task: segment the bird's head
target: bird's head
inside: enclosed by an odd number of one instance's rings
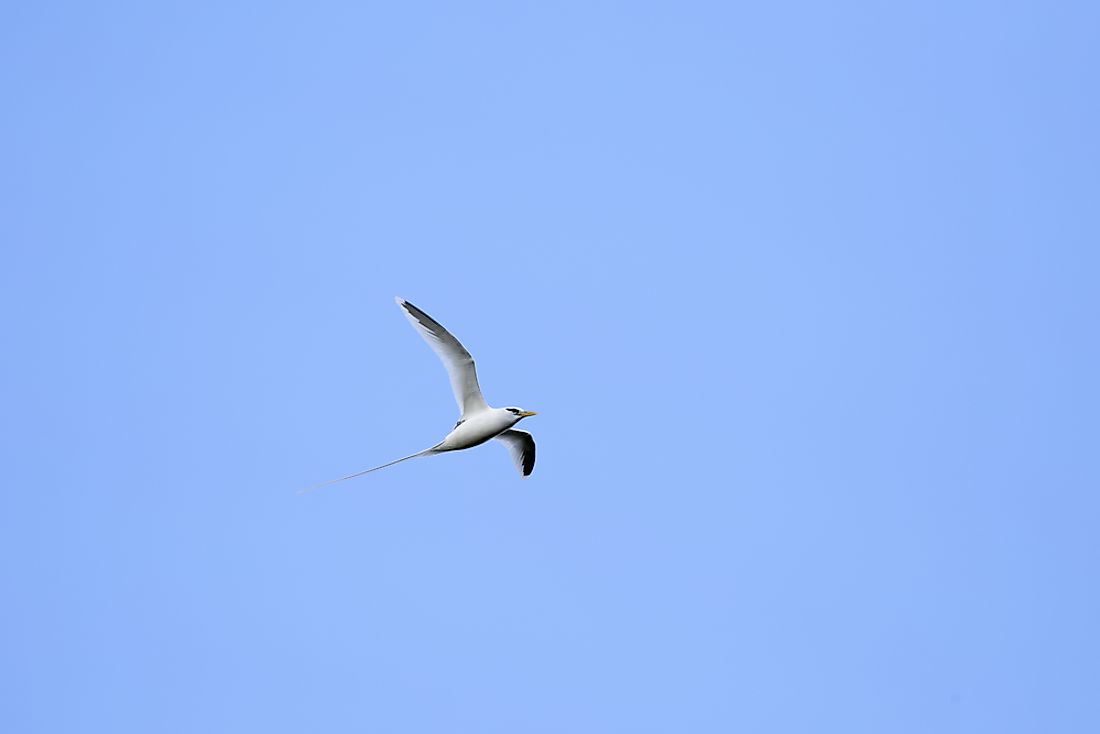
[[[537,413],[533,411],[529,411],[516,407],[508,407],[503,409],[511,413],[517,417],[517,421],[523,418],[536,415]]]

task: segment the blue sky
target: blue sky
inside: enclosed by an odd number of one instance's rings
[[[1086,3],[321,3],[20,3],[0,9],[0,299],[4,308],[3,510],[0,514],[0,727],[9,732],[1059,732],[1100,730],[1098,391],[1098,10]],[[444,371],[392,303],[401,294],[449,326],[475,355],[489,402],[530,408],[540,458],[532,479],[522,482],[499,445],[410,463],[302,497],[295,490],[433,445],[456,420]]]

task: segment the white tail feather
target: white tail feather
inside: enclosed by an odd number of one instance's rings
[[[381,469],[386,468],[410,459],[431,455],[439,452],[433,447],[414,454],[365,470],[336,479],[330,480],[299,490],[298,494],[302,494],[313,491],[322,487],[364,475]]]

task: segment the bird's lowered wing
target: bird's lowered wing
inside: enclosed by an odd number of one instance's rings
[[[525,477],[529,476],[534,469],[536,450],[535,443],[531,434],[525,431],[510,429],[494,437],[506,445],[514,462],[521,473]]]
[[[473,358],[457,339],[436,321],[414,305],[399,297],[395,300],[416,330],[441,359],[448,372],[456,401],[463,416],[488,409],[479,387]]]

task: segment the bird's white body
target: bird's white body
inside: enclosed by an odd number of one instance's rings
[[[464,417],[448,435],[434,449],[438,451],[449,451],[475,447],[496,437],[519,422],[522,418],[504,408],[490,408]]]

